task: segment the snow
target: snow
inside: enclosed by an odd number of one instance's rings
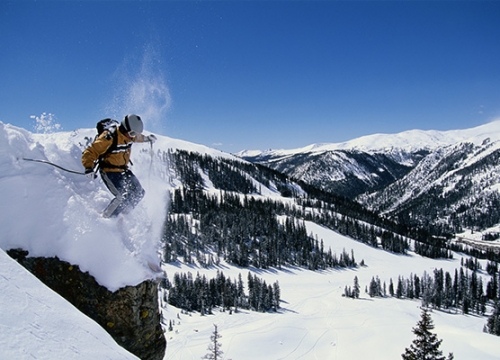
[[[137,358],[116,344],[109,334],[96,323],[81,313],[64,299],[48,288],[3,251],[0,249],[0,358],[5,359],[96,359],[129,360]]]
[[[249,271],[271,283],[279,280],[282,302],[279,313],[260,313],[244,310],[237,314],[215,311],[215,315],[181,314],[180,310],[166,304],[163,313],[164,322],[174,321],[174,331],[166,333],[168,343],[166,359],[198,359],[206,354],[214,324],[218,325],[225,359],[397,359],[414,338],[411,330],[420,318],[420,302],[390,298],[371,298],[363,291],[373,276],[379,276],[382,282],[396,281],[398,276],[422,275],[424,271],[431,274],[436,267],[451,272],[460,267],[460,254],[452,260],[431,260],[411,253],[406,256],[393,254],[367,246],[310,222],[306,222],[308,232],[324,240],[325,249],[331,248],[336,254],[353,249],[357,262],[364,260],[367,266],[355,269],[333,270],[315,272],[293,267],[263,270],[238,268],[222,262],[219,268],[206,269],[180,263],[163,265],[170,279],[178,272],[199,272],[212,279],[220,269],[227,277],[236,278],[240,272],[245,280]],[[167,191],[178,183],[156,151],[176,148],[230,158],[235,157],[204,146],[159,136],[152,156],[149,144],[134,144],[133,149],[133,170],[146,190],[146,196],[136,209],[124,218],[103,219],[100,214],[112,197],[100,180],[90,180],[83,176],[64,172],[49,165],[24,161],[22,157],[52,161],[71,170],[81,171],[80,155],[87,142],[95,136],[95,130],[88,129],[39,135],[0,122],[0,195],[2,199],[0,248],[5,250],[19,246],[29,251],[31,256],[57,256],[89,272],[98,282],[112,290],[155,277],[145,263],[156,258],[158,242],[166,211]],[[46,358],[55,359],[130,359],[135,358],[116,345],[106,332],[45,286],[0,250],[0,358],[11,359]],[[431,314],[443,353],[453,352],[456,359],[497,359],[500,351],[500,338],[482,332],[487,317],[449,313],[435,310]],[[345,286],[352,286],[354,277],[358,276],[362,292],[360,300],[342,298]],[[278,193],[263,188],[268,196],[278,197]]]
[[[460,257],[450,260],[435,260],[424,258],[412,253],[406,256],[393,254],[367,246],[310,222],[306,222],[307,230],[324,240],[326,250],[329,246],[336,254],[353,249],[358,264],[363,258],[367,266],[355,269],[333,270],[315,272],[290,266],[281,270],[271,269],[266,270],[237,268],[226,264],[217,269],[205,269],[179,263],[166,265],[165,268],[171,280],[176,272],[205,274],[209,278],[214,278],[217,270],[222,271],[226,277],[236,280],[240,272],[245,282],[249,271],[264,279],[269,284],[279,281],[282,303],[280,312],[259,313],[243,310],[236,314],[227,312],[215,311],[213,315],[202,316],[198,313],[184,314],[177,308],[167,305],[163,315],[166,323],[172,320],[174,324],[173,331],[166,333],[168,344],[167,359],[198,359],[206,354],[214,323],[223,337],[219,339],[225,359],[398,359],[415,337],[412,330],[420,319],[420,301],[391,298],[370,298],[364,291],[372,277],[378,276],[388,287],[391,277],[395,284],[399,275],[408,279],[412,273],[421,277],[424,271],[432,275],[435,268],[440,268],[453,274],[455,268],[460,268]],[[500,338],[482,332],[487,318],[474,315],[464,315],[433,310],[431,316],[435,326],[434,332],[443,340],[441,347],[444,355],[453,352],[456,359],[475,359],[490,360],[497,359],[500,348]],[[359,278],[361,293],[360,299],[354,300],[342,296],[345,286],[352,286],[355,275]]]

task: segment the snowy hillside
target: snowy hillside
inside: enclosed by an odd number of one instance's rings
[[[87,359],[98,359],[121,360],[137,358],[116,344],[109,334],[93,321],[81,313],[64,299],[48,288],[3,251],[0,249],[0,307],[1,311],[0,322],[0,359]]]
[[[398,359],[414,338],[411,330],[420,318],[421,301],[390,298],[371,298],[364,291],[371,278],[377,276],[388,286],[390,280],[397,281],[399,275],[408,278],[412,274],[432,273],[438,267],[450,272],[460,267],[460,259],[451,260],[433,260],[421,257],[412,253],[407,256],[396,255],[366,246],[308,221],[306,229],[325,241],[325,245],[338,253],[344,249],[353,249],[357,260],[364,259],[367,266],[348,270],[331,270],[316,272],[294,267],[277,270],[244,269],[224,264],[217,268],[208,269],[180,263],[166,265],[165,269],[171,279],[176,272],[191,272],[195,277],[197,273],[213,278],[216,271],[222,271],[228,277],[236,279],[240,273],[245,279],[249,271],[266,280],[268,284],[279,280],[282,302],[279,313],[260,313],[244,310],[237,314],[215,311],[214,315],[202,316],[198,313],[184,314],[178,309],[166,304],[164,312],[165,322],[174,321],[173,330],[166,333],[168,343],[167,358],[176,360],[185,359],[200,359],[206,352],[215,323],[222,337],[220,341],[226,359],[371,359],[375,360]],[[452,351],[457,359],[475,359],[490,360],[497,359],[500,351],[500,338],[482,332],[485,321],[484,317],[444,311],[433,311],[431,315],[436,327],[434,331],[443,341],[441,348],[445,355]],[[355,300],[343,297],[344,287],[352,286],[355,275],[359,278],[362,293],[359,299]]]
[[[229,278],[246,277],[249,271],[271,283],[278,281],[281,288],[281,309],[277,312],[260,313],[243,309],[237,314],[215,310],[214,315],[201,316],[195,312],[187,314],[163,302],[163,317],[168,345],[165,359],[198,359],[206,354],[214,324],[218,325],[223,350],[227,359],[397,359],[414,337],[411,331],[419,319],[421,301],[389,297],[372,299],[364,291],[372,277],[378,276],[383,283],[396,282],[399,276],[432,274],[436,268],[452,273],[460,267],[461,254],[456,254],[452,260],[434,260],[421,257],[410,251],[407,255],[398,255],[374,248],[313,223],[306,221],[307,232],[324,241],[325,247],[337,253],[352,249],[358,263],[363,260],[367,266],[347,269],[332,269],[313,272],[296,266],[283,266],[281,270],[238,267],[223,261],[218,265],[206,268],[179,260],[163,266],[170,280],[175,273],[198,272],[212,279],[220,270]],[[49,165],[22,160],[27,158],[48,160],[69,169],[81,171],[80,156],[83,149],[96,132],[92,129],[41,135],[0,123],[0,193],[4,204],[0,218],[1,227],[0,248],[4,250],[21,246],[33,256],[55,256],[78,265],[111,290],[155,277],[144,262],[157,256],[158,242],[166,216],[167,191],[180,186],[180,182],[161,155],[171,147],[236,160],[233,156],[202,146],[160,136],[151,153],[150,144],[135,144],[133,148],[133,170],[146,190],[146,197],[137,208],[123,219],[102,219],[100,213],[111,197],[100,180],[92,181],[81,175],[67,173]],[[487,320],[485,316],[451,313],[435,310],[431,314],[436,326],[435,331],[443,340],[442,349],[444,353],[453,352],[456,359],[497,359],[500,351],[500,338],[481,332]],[[30,320],[40,314],[42,307],[32,299],[34,295],[21,285],[25,280],[11,274],[25,271],[1,252],[0,263],[2,267],[0,304],[3,312],[17,313],[22,310]],[[18,343],[29,349],[25,341],[37,342],[28,336],[55,333],[55,323],[27,320],[16,329],[14,320],[2,314],[0,357],[13,358],[20,355]],[[360,299],[355,300],[343,297],[344,287],[352,286],[355,275],[359,278],[362,292]],[[291,203],[293,198],[283,198],[275,188],[258,184],[261,188],[258,196]],[[215,194],[219,192],[204,173],[205,192]],[[78,340],[70,337],[67,341],[76,348],[68,350],[82,353]],[[47,300],[46,307],[59,309],[58,299]],[[490,279],[484,270],[479,272],[484,284]],[[86,338],[80,337],[82,342],[99,350],[100,345],[88,344]],[[174,323],[172,332],[166,329],[170,320]],[[52,347],[40,345],[42,350],[52,351]],[[29,328],[27,337],[19,336]],[[94,341],[102,343],[103,335]],[[125,225],[125,232],[117,230]]]
[[[500,179],[498,175],[498,154],[500,147],[500,142],[493,142],[486,141],[478,145],[460,143],[440,148],[422,160],[418,165],[402,178],[392,184],[382,191],[364,196],[362,201],[372,207],[388,212],[415,200],[429,192],[434,196],[438,195],[445,199],[452,193],[456,199],[460,189],[468,188],[462,195],[464,199],[457,205],[448,200],[448,206],[458,206],[463,203],[469,208],[473,197],[481,197],[485,194],[498,192]]]

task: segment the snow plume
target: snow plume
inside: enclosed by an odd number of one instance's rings
[[[113,117],[117,119],[122,119],[124,115],[131,113],[139,114],[149,129],[158,130],[162,128],[171,102],[170,92],[161,68],[162,61],[158,53],[153,45],[150,44],[145,46],[144,52],[141,60],[136,61],[132,58],[128,58],[124,62],[114,74],[115,82],[115,94],[106,111]]]
[[[31,115],[30,118],[35,120],[34,129],[36,133],[41,133],[46,134],[51,133],[62,130],[62,126],[56,122],[56,118],[54,114],[44,112],[39,116]]]

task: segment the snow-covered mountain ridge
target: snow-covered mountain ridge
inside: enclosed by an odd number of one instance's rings
[[[500,223],[500,219],[495,208],[497,203],[499,176],[498,153],[500,149],[500,120],[469,129],[446,131],[425,131],[415,130],[394,134],[375,134],[339,144],[312,145],[306,148],[284,151],[270,151],[259,153],[239,153],[247,160],[265,165],[283,172],[294,178],[303,180],[325,190],[354,199],[373,210],[419,226],[423,224],[440,227],[447,232],[460,232],[467,228],[485,229]],[[433,209],[434,216],[429,216],[429,208]]]
[[[267,150],[263,151],[257,150],[242,150],[235,155],[244,158],[268,158],[277,159],[300,154],[309,154],[327,152],[339,150],[353,150],[371,153],[410,153],[422,150],[433,150],[441,147],[463,142],[469,142],[478,145],[488,138],[492,142],[500,140],[500,119],[489,123],[468,129],[443,131],[431,130],[420,130],[416,129],[394,134],[374,134],[361,137],[349,141],[338,143],[334,143],[312,144],[305,147],[294,149]]]

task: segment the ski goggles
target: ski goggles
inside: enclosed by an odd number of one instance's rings
[[[128,135],[131,137],[135,137],[137,136],[137,132],[136,132],[132,130],[128,132]]]

